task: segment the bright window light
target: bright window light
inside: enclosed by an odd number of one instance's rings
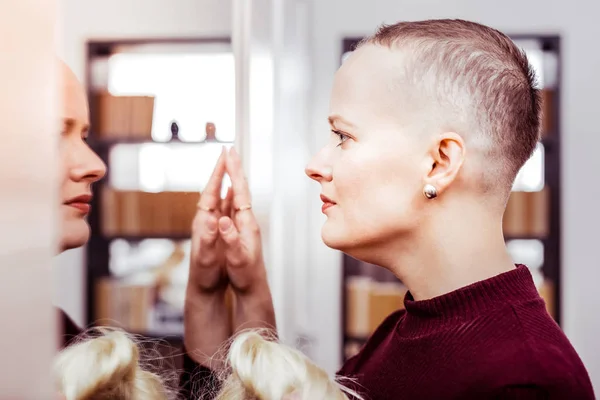
[[[145,143],[143,144],[120,144],[113,147],[109,155],[111,168],[110,179],[110,185],[118,190],[139,190],[149,192],[172,191],[203,191],[221,151],[222,144],[216,143]],[[230,179],[226,174],[223,187],[223,195],[230,185]]]
[[[544,146],[539,142],[532,156],[525,164],[518,173],[513,186],[513,191],[535,192],[543,190],[545,183]]]
[[[513,260],[516,263],[527,265],[531,271],[536,286],[539,287],[543,282],[543,274],[541,269],[544,263],[544,247],[543,242],[536,240],[529,240],[520,239],[516,240],[511,240],[507,242],[507,249]]]
[[[202,141],[205,137],[205,127],[207,122],[214,122],[217,128],[216,137],[222,141],[233,141],[235,136],[235,82],[234,57],[232,52],[220,52],[216,53],[195,53],[190,54],[174,53],[159,54],[139,53],[119,53],[110,57],[108,63],[108,90],[112,95],[155,95],[155,104],[152,133],[153,139],[157,141],[168,141],[171,136],[170,128],[172,121],[177,121],[179,128],[179,136],[182,141]]]

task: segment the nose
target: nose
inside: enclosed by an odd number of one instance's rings
[[[71,169],[72,178],[76,181],[86,181],[89,183],[93,183],[98,181],[104,177],[106,173],[106,165],[102,160],[93,150],[86,146],[85,146],[80,157],[79,162],[75,167]]]
[[[332,180],[332,170],[326,161],[324,155],[324,150],[322,150],[314,156],[307,165],[305,169],[305,172],[308,177],[320,183],[324,181],[328,182]]]

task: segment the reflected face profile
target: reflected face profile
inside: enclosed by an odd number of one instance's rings
[[[396,51],[373,45],[365,45],[352,53],[335,75],[331,97],[329,118],[331,133],[329,142],[315,155],[306,168],[307,175],[321,184],[321,197],[324,203],[323,212],[328,217],[322,229],[322,238],[329,247],[341,250],[352,256],[368,261],[370,252],[377,252],[399,237],[411,233],[418,225],[424,201],[422,194],[423,179],[431,165],[427,165],[427,145],[417,132],[418,128],[411,109],[414,105],[407,101],[398,78],[398,71],[402,69],[402,57]]]
[[[101,179],[106,174],[106,166],[102,161],[90,148],[86,142],[89,129],[89,113],[85,89],[73,73],[64,63],[60,62],[60,87],[62,96],[61,121],[61,132],[59,141],[60,177],[61,181],[60,194],[60,220],[61,226],[60,251],[66,250],[84,245],[89,238],[90,230],[86,218],[90,211],[90,202],[92,198],[91,184]]]

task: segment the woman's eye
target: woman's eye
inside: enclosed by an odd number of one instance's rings
[[[341,132],[333,130],[332,132],[339,138],[339,142],[337,146],[341,146],[348,138],[349,140],[349,136]]]

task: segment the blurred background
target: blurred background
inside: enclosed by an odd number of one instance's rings
[[[60,54],[88,87],[93,124],[89,143],[108,165],[108,176],[96,186],[91,223],[94,234],[88,246],[59,255],[55,274],[56,302],[83,326],[99,320],[153,337],[168,337],[174,344],[181,343],[183,301],[188,269],[190,225],[196,203],[222,146],[237,146],[241,151],[253,195],[253,208],[260,221],[280,332],[285,341],[300,344],[312,358],[332,372],[356,351],[385,316],[401,306],[406,289],[385,271],[357,261],[325,247],[320,240],[321,215],[318,185],[310,183],[303,173],[304,165],[328,138],[327,111],[333,74],[356,43],[383,23],[434,18],[461,18],[477,21],[502,30],[527,52],[539,78],[544,100],[543,138],[516,180],[504,222],[507,245],[515,262],[528,264],[549,311],[570,338],[588,368],[596,389],[600,391],[600,299],[597,295],[600,268],[595,249],[600,213],[597,209],[597,148],[600,144],[595,117],[600,57],[592,48],[600,32],[594,16],[600,12],[600,3],[529,0],[484,1],[298,0],[219,1],[215,0],[103,0],[63,0],[61,6]]]

